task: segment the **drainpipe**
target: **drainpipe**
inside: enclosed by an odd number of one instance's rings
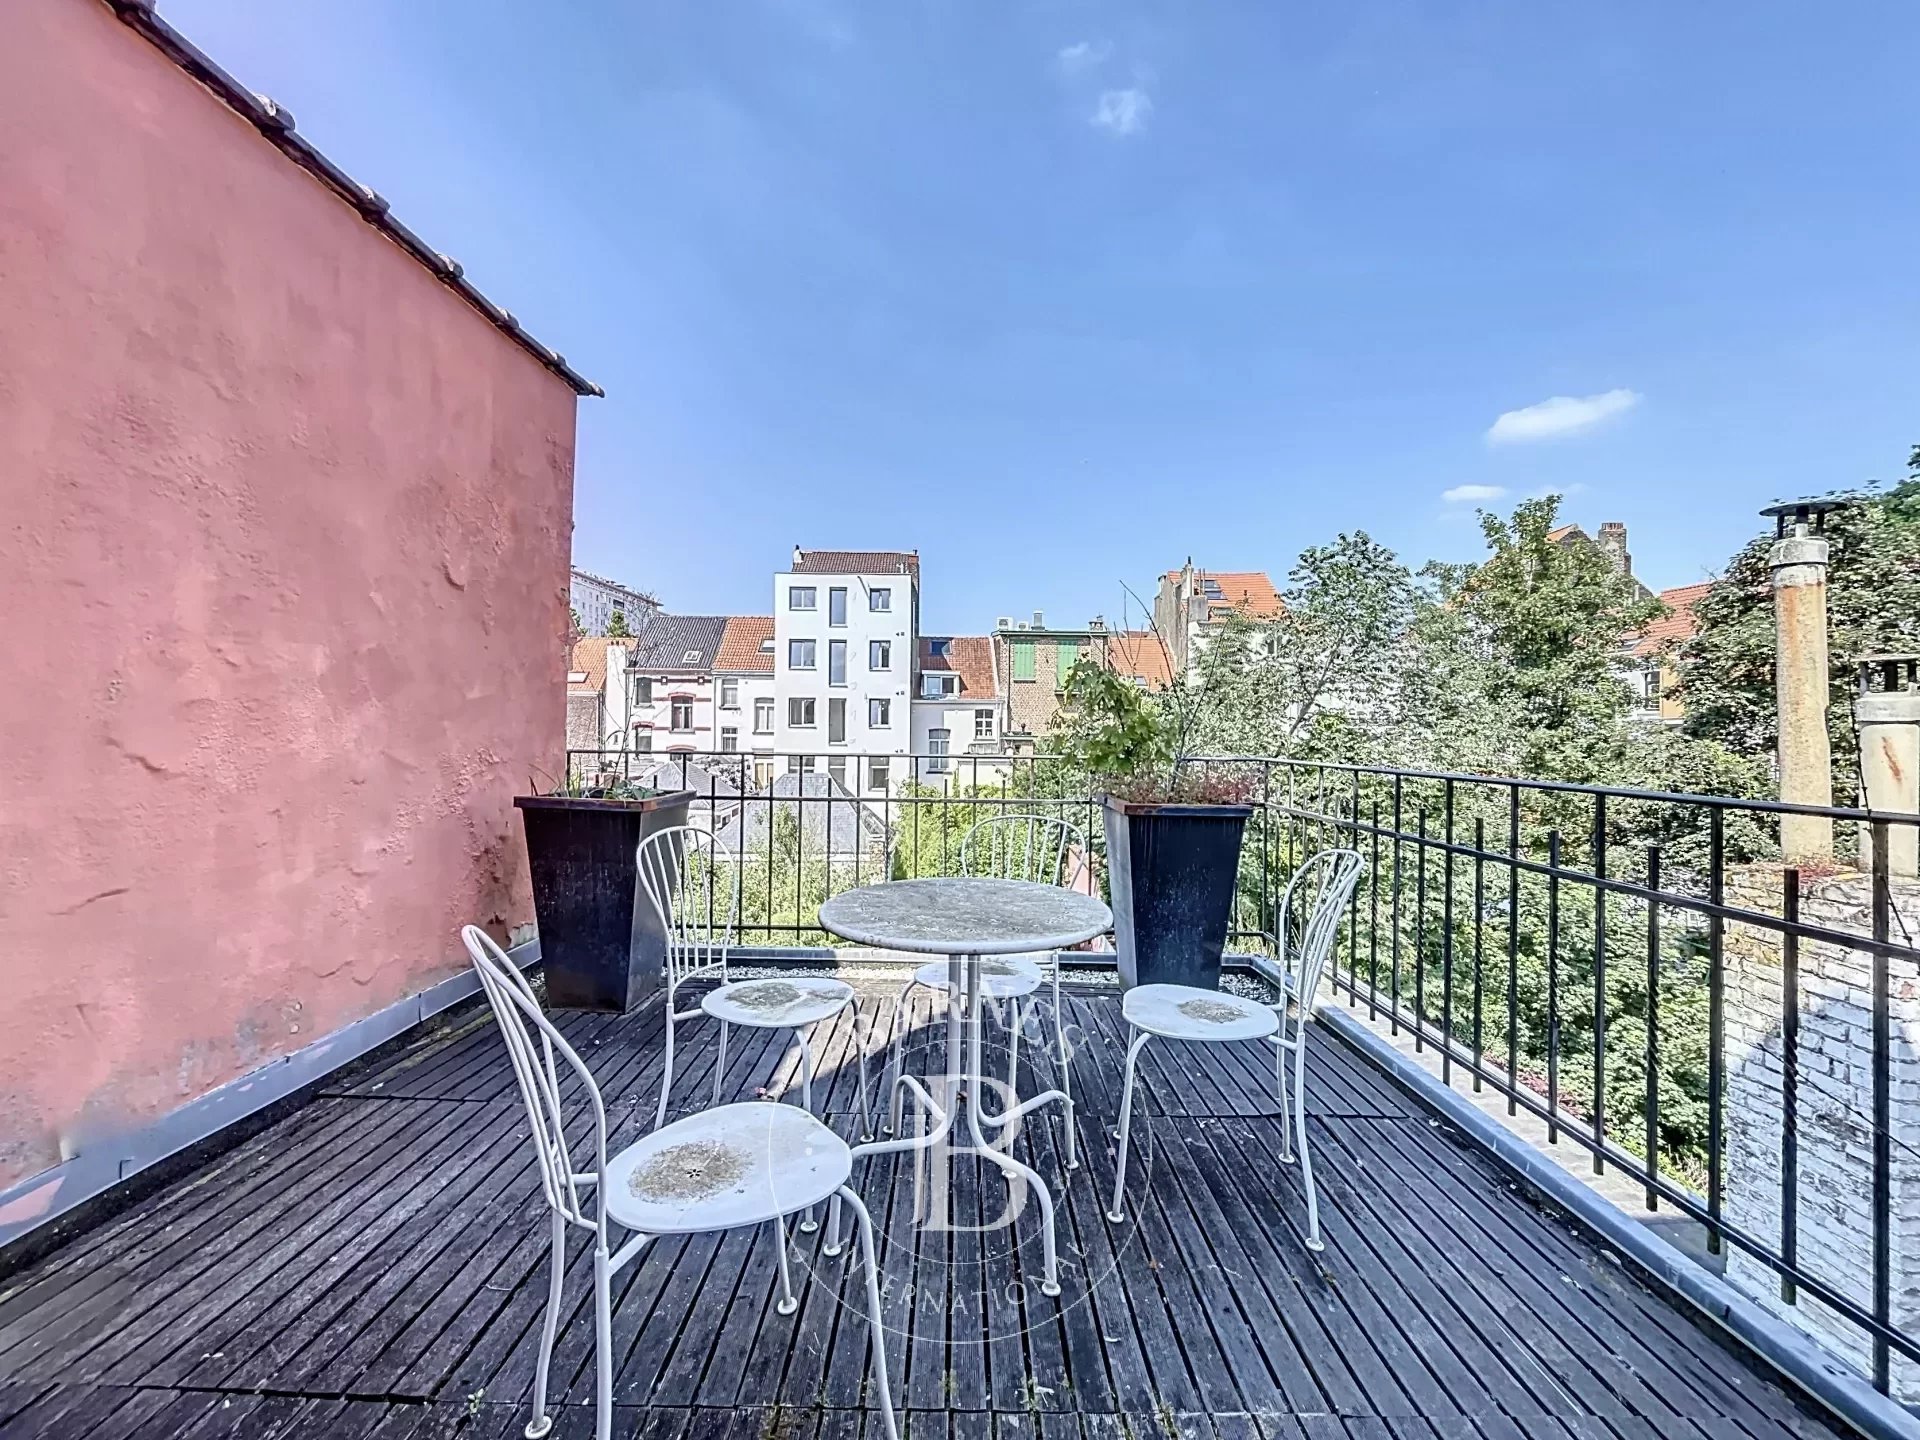
[[[1920,812],[1920,654],[1864,656],[1859,663],[1855,715],[1859,741],[1864,806],[1876,812],[1908,814]],[[1889,875],[1914,879],[1920,872],[1920,827],[1909,825],[1889,826]],[[1860,854],[1864,858],[1872,854],[1864,824]]]
[[[1776,540],[1769,554],[1776,625],[1776,679],[1779,798],[1789,803],[1827,807],[1832,805],[1831,745],[1828,731],[1829,675],[1826,586],[1830,545],[1823,535],[1825,515],[1843,502],[1813,499],[1772,506],[1761,513],[1776,520]],[[1781,815],[1781,851],[1787,862],[1830,861],[1833,853],[1832,818],[1818,815]]]

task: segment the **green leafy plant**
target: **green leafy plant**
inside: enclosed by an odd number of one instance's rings
[[[1098,662],[1082,657],[1069,671],[1064,688],[1064,711],[1054,750],[1099,788],[1117,799],[1146,803],[1242,804],[1257,786],[1257,776],[1245,767],[1200,759],[1189,752],[1185,743],[1192,734],[1196,692],[1182,684],[1163,694],[1153,695]]]

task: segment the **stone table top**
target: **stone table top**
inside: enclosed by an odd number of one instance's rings
[[[946,955],[991,955],[1053,950],[1075,945],[1108,931],[1113,923],[1110,909],[1098,898],[1052,885],[993,878],[926,878],[890,882],[858,888],[831,898],[819,908],[819,924],[828,931],[853,942],[913,952]]]

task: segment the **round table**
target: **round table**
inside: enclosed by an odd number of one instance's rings
[[[936,1121],[932,1132],[875,1146],[877,1152],[934,1148],[946,1141],[962,1108],[966,1110],[969,1144],[951,1147],[955,1153],[977,1154],[1034,1189],[1043,1217],[1046,1266],[1042,1292],[1054,1297],[1059,1292],[1053,1197],[1038,1173],[988,1141],[986,1128],[1001,1130],[1044,1104],[1059,1103],[1065,1111],[1067,1166],[1076,1167],[1072,1101],[1064,1092],[1054,1089],[996,1115],[984,1113],[978,1101],[988,1082],[982,1060],[981,957],[1066,949],[1110,930],[1112,913],[1099,898],[1051,885],[995,878],[926,878],[875,884],[839,894],[820,906],[818,923],[827,931],[857,944],[949,957],[948,1056],[944,1107],[910,1077],[896,1077]],[[967,997],[967,1035],[962,1054],[960,1018],[951,1001],[963,992]]]

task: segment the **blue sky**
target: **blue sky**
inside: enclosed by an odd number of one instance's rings
[[[1572,519],[1627,522],[1638,573],[1658,587],[1704,578],[1751,532],[1768,500],[1897,474],[1920,433],[1920,108],[1911,99],[1920,7],[1899,3],[1318,0],[1195,4],[985,0],[554,0],[165,0],[165,14],[240,79],[292,108],[302,130],[609,393],[580,405],[575,557],[693,612],[764,612],[790,546],[920,548],[928,629],[980,632],[999,614],[1110,617],[1180,561],[1284,574],[1302,547],[1360,527],[1416,562],[1476,554],[1474,495],[1565,489]]]

